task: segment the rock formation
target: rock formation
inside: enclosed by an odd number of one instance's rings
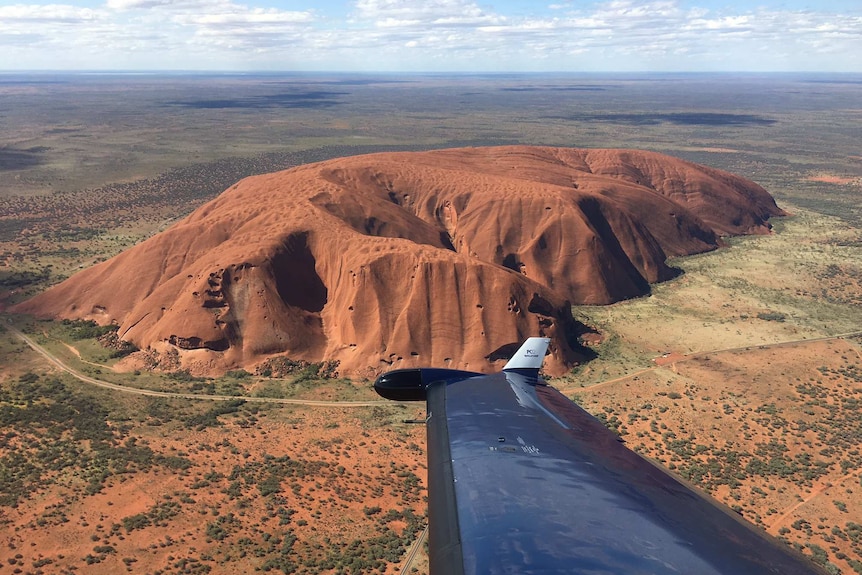
[[[766,190],[737,176],[655,153],[626,150],[586,150],[515,146],[381,154],[336,159],[242,180],[171,228],[17,306],[14,311],[119,323],[119,336],[143,348],[178,349],[183,363],[199,373],[252,365],[275,353],[309,361],[339,360],[341,374],[370,374],[389,368],[429,365],[486,371],[501,367],[496,352],[530,335],[546,334],[554,339],[548,371],[561,374],[579,359],[577,337],[583,328],[571,318],[570,303],[604,304],[648,293],[650,283],[670,279],[675,273],[665,258],[715,249],[723,235],[768,233],[768,217],[782,214]]]

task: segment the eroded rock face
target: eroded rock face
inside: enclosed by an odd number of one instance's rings
[[[583,330],[571,317],[569,302],[601,304],[645,294],[651,284],[674,276],[665,258],[715,249],[721,235],[769,232],[768,217],[782,214],[765,189],[733,175],[654,153],[625,150],[583,150],[518,146],[367,155],[333,160],[243,180],[170,229],[20,305],[15,311],[119,323],[119,335],[142,348],[168,346],[180,349],[187,366],[206,372],[251,365],[278,352],[308,361],[339,360],[342,373],[371,375],[383,369],[427,365],[486,371],[501,367],[498,351],[532,334],[553,337],[548,372],[561,374],[582,356],[576,339]]]

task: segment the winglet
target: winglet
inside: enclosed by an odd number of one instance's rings
[[[534,370],[537,376],[539,370],[542,366],[546,352],[550,342],[550,338],[538,337],[532,337],[527,339],[514,355],[503,368],[503,371],[526,370]]]

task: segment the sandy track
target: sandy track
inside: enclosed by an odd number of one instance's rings
[[[714,354],[747,351],[753,348],[763,349],[787,347],[801,344],[834,340],[862,336],[862,331],[857,331],[831,336],[826,336],[815,338],[801,339],[765,344],[743,346],[730,348],[695,352],[682,355],[673,361],[657,365],[588,386],[589,389],[595,389],[621,382],[646,373],[665,367],[672,369],[675,364],[681,362]]]
[[[778,529],[783,526],[796,510],[810,502],[825,492],[828,488],[839,484],[842,482],[862,474],[862,470],[856,470],[832,481],[822,483],[809,494],[809,495],[783,511],[781,515],[771,522],[768,528],[768,532],[774,535],[778,534]]]

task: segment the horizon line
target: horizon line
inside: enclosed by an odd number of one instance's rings
[[[40,69],[0,69],[0,74],[55,74],[59,73],[104,75],[115,74],[141,75],[164,74],[230,74],[234,75],[253,74],[291,74],[300,75],[304,74],[375,75],[447,75],[451,76],[464,75],[525,75],[605,75],[609,74],[632,75],[761,75],[862,75],[862,71],[778,70],[638,70],[585,70],[581,71],[563,70],[454,70],[448,71],[428,70],[290,70],[250,69],[246,70],[234,69],[126,69],[120,68],[90,69],[86,68],[74,69]]]

